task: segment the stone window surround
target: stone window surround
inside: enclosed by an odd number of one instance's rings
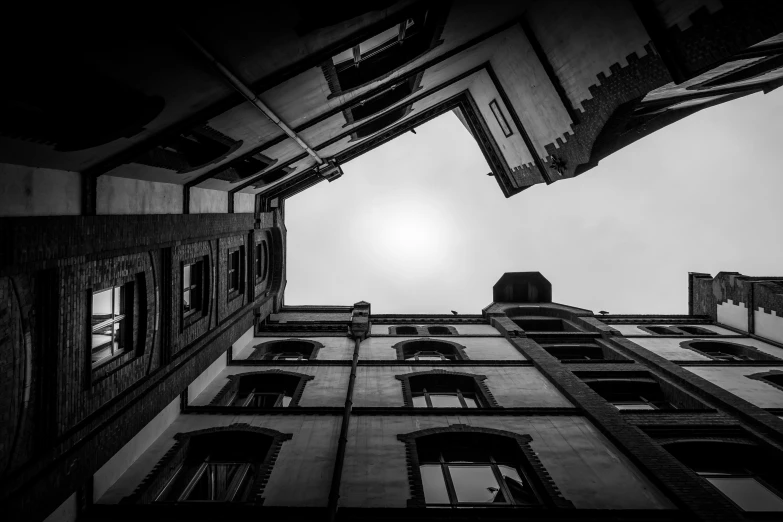
[[[767,377],[774,376],[779,376],[783,377],[783,370],[772,370],[763,372],[750,375],[746,375],[747,378],[760,381],[777,389],[783,392],[783,385],[775,383],[767,379]]]
[[[405,346],[412,343],[428,342],[437,343],[442,343],[451,346],[455,351],[458,360],[469,360],[469,358],[465,352],[465,346],[462,345],[455,342],[439,339],[434,339],[427,337],[419,338],[402,341],[393,345],[390,347],[396,351],[397,355],[396,359],[403,361],[405,360],[404,353]],[[419,361],[406,361],[415,364]]]
[[[589,386],[589,382],[610,381],[619,381],[630,384],[637,382],[641,384],[656,384],[659,388],[666,401],[678,409],[708,409],[707,405],[693,395],[647,371],[624,371],[620,372],[608,371],[590,371],[588,372],[575,372],[578,377]],[[634,411],[634,413],[639,413],[639,411]],[[630,412],[634,410],[627,410]]]
[[[157,497],[176,474],[180,465],[187,456],[187,452],[191,439],[200,435],[223,432],[251,432],[271,438],[270,446],[264,459],[260,463],[251,487],[250,502],[257,505],[263,504],[262,494],[280,450],[283,442],[291,439],[294,434],[285,434],[272,429],[257,427],[244,423],[235,423],[225,427],[215,427],[189,432],[177,433],[174,437],[176,442],[157,463],[132,494],[124,498],[121,502],[127,504],[149,504],[154,503]]]
[[[389,326],[389,335],[412,336],[426,336],[449,335],[458,336],[458,332],[455,327],[448,325],[397,325],[393,326]],[[447,328],[450,333],[448,334],[433,334],[429,332],[429,328],[436,327]],[[415,328],[418,333],[398,333],[396,329],[401,328]]]
[[[240,245],[233,247],[229,247],[226,251],[226,288],[229,302],[230,301],[244,294],[245,287],[245,266],[246,262],[244,250],[244,245]],[[238,273],[238,287],[233,290],[230,285],[231,257],[235,252],[238,252],[239,262]]]
[[[300,380],[292,394],[291,402],[288,407],[298,407],[307,381],[314,380],[314,376],[288,371],[273,369],[272,370],[254,371],[230,375],[227,377],[229,381],[210,402],[210,406],[217,406],[234,407],[225,403],[233,397],[233,392],[237,391],[241,377],[261,375],[284,375],[294,377]]]
[[[315,360],[320,349],[325,346],[321,343],[310,339],[296,338],[289,338],[285,339],[280,339],[263,342],[257,345],[253,346],[253,351],[247,359],[248,360],[264,360],[264,356],[268,353],[268,348],[272,347],[278,344],[285,343],[290,343],[291,341],[302,342],[312,345],[312,350],[311,355],[307,360]]]
[[[689,337],[707,336],[720,335],[715,332],[698,326],[690,325],[680,325],[691,328],[697,328],[704,331],[700,333],[690,333],[680,329],[677,325],[670,325],[666,326],[659,324],[653,324],[651,325],[636,325],[638,329],[654,336],[658,336],[667,335]],[[654,327],[664,328],[670,331],[672,333],[662,334],[650,329]]]
[[[749,357],[754,361],[760,361],[781,362],[781,359],[762,351],[755,347],[737,343],[729,342],[718,339],[711,339],[707,340],[699,339],[691,339],[680,343],[680,347],[692,351],[709,358],[711,360],[716,360],[707,353],[691,345],[701,343],[712,343],[724,345],[729,351],[726,353],[738,352],[733,355],[741,354]],[[742,365],[744,361],[731,361],[735,364]],[[730,361],[720,361],[725,363]]]
[[[87,325],[86,346],[87,354],[86,359],[89,369],[88,373],[90,386],[94,385],[119,370],[132,360],[144,354],[146,344],[146,330],[148,310],[147,296],[145,291],[146,283],[144,272],[137,272],[114,280],[110,286],[96,284],[87,290]],[[133,310],[125,314],[129,327],[126,340],[127,346],[125,350],[101,361],[96,365],[92,365],[91,358],[92,347],[91,343],[92,335],[91,315],[92,311],[92,297],[94,292],[98,292],[115,287],[123,287],[130,288],[133,295]]]
[[[427,371],[415,372],[399,375],[395,375],[395,378],[401,381],[401,388],[405,407],[413,408],[413,397],[410,383],[410,379],[414,377],[434,375],[451,375],[470,378],[474,380],[474,390],[482,402],[482,409],[490,408],[502,408],[484,381],[488,378],[484,375],[474,374],[462,372],[457,372],[440,369],[434,369]],[[454,409],[459,411],[459,408]]]
[[[431,435],[447,433],[486,434],[512,438],[517,442],[524,459],[519,465],[546,507],[562,509],[574,509],[573,503],[562,496],[556,485],[534,451],[530,446],[532,439],[530,435],[489,428],[470,426],[462,424],[455,424],[447,427],[431,428],[405,434],[397,435],[398,440],[405,444],[411,498],[408,499],[407,505],[411,508],[425,508],[426,504],[418,454],[416,443],[417,439]]]
[[[210,301],[210,283],[211,269],[208,255],[196,255],[186,259],[184,258],[180,260],[180,265],[179,269],[180,275],[180,287],[182,287],[182,279],[184,266],[202,262],[201,271],[201,279],[202,283],[201,294],[201,308],[187,315],[183,313],[184,308],[183,301],[183,288],[179,288],[180,316],[180,324],[182,331],[194,323],[204,318],[209,309]]]

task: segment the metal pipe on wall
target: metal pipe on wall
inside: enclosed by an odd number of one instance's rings
[[[363,337],[354,334],[354,340],[355,344],[350,374],[338,444],[328,502],[329,522],[334,522],[337,514],[340,486],[345,457],[347,442],[347,435],[351,414],[353,393],[360,346]]]
[[[178,27],[180,31],[184,36],[206,59],[210,61],[213,65],[235,89],[239,92],[252,104],[257,108],[271,121],[290,137],[315,160],[318,165],[324,165],[325,161],[311,148],[289,127],[248,87],[216,58],[182,27]]]

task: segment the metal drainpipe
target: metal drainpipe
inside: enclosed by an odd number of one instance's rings
[[[252,104],[256,107],[270,120],[282,130],[290,137],[316,161],[318,165],[324,165],[325,161],[312,149],[290,128],[262,101],[238,78],[220,62],[194,38],[180,26],[179,30],[184,36],[206,59],[210,61],[232,86],[239,92]]]
[[[356,375],[356,370],[358,363],[359,349],[362,337],[358,336],[354,336],[355,345],[352,362],[342,421],[341,429],[338,441],[338,445],[328,501],[329,522],[334,522],[337,514],[340,487],[342,473],[345,457],[347,442],[347,434],[351,413],[353,392]]]

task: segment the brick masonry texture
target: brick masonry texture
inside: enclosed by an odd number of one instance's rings
[[[0,275],[5,275],[54,266],[59,259],[81,256],[115,255],[199,239],[221,236],[254,228],[254,217],[252,213],[242,214],[145,215],[32,217],[0,219]]]
[[[15,240],[11,251],[2,250],[2,270],[11,276],[0,276],[0,362],[3,421],[0,431],[0,500],[10,520],[42,519],[77,489],[89,486],[90,476],[191,383],[211,363],[258,320],[263,321],[273,310],[277,294],[260,294],[253,300],[251,286],[230,303],[218,294],[221,285],[216,262],[228,248],[246,244],[258,231],[252,214],[230,215],[100,216],[89,218],[4,219],[2,223],[21,226],[2,229],[1,235]],[[133,282],[133,347],[93,370],[90,358],[89,311],[92,291]],[[209,278],[204,317],[181,329],[181,261],[206,257]],[[281,280],[282,253],[270,247],[270,256],[279,261],[270,265],[270,279]],[[30,382],[29,402],[23,401],[25,378]]]

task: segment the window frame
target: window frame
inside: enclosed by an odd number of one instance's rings
[[[557,509],[575,509],[573,503],[564,498],[537,455],[530,446],[532,436],[497,429],[456,424],[447,427],[431,428],[405,434],[398,434],[397,439],[405,444],[406,448],[408,471],[408,478],[410,482],[411,494],[407,503],[410,508],[424,508],[435,505],[426,503],[418,448],[419,440],[426,436],[443,434],[488,435],[511,439],[508,443],[516,445],[519,462],[512,462],[512,467],[519,473],[520,478],[524,477],[540,502],[534,506],[513,506],[506,504],[496,506],[517,509],[552,508]],[[461,507],[473,508],[465,502],[459,505],[441,504],[437,506],[456,508]],[[474,506],[491,507],[491,504],[481,503]]]
[[[205,262],[203,258],[200,258],[181,262],[181,280],[182,284],[181,293],[181,316],[183,321],[187,318],[196,315],[200,311],[202,316],[204,308],[205,272]],[[185,270],[190,266],[190,286],[186,288],[184,283],[185,277]],[[191,309],[185,312],[185,293],[190,291],[190,303]],[[194,299],[194,288],[196,288],[196,299]],[[197,277],[193,277],[195,272]]]
[[[244,408],[249,407],[232,404],[235,400],[240,391],[243,378],[255,379],[256,378],[279,378],[282,376],[286,378],[297,379],[296,383],[291,383],[293,387],[290,391],[290,401],[286,408],[298,407],[307,383],[315,378],[314,376],[305,374],[277,369],[270,370],[247,372],[227,376],[229,381],[215,396],[209,403],[210,406],[221,406],[233,408]],[[288,389],[284,387],[283,392],[276,392],[284,396]],[[252,389],[257,389],[257,386]]]
[[[441,339],[434,339],[427,337],[412,339],[401,341],[391,346],[397,353],[397,360],[404,361],[412,364],[423,363],[438,363],[434,361],[420,361],[417,359],[411,360],[406,357],[406,351],[411,344],[420,345],[420,349],[412,353],[417,354],[423,352],[438,352],[437,348],[432,348],[441,345],[445,348],[447,345],[454,359],[449,359],[442,354],[441,362],[448,363],[456,361],[469,360],[464,346],[453,341]]]
[[[134,280],[123,284],[116,284],[96,290],[92,289],[88,290],[88,315],[89,319],[88,334],[88,351],[91,370],[95,370],[124,354],[133,352],[134,302]],[[111,292],[111,303],[112,317],[92,325],[95,295],[107,292]],[[113,340],[93,347],[93,337],[96,331],[110,325],[112,329],[112,339],[119,329],[119,339],[116,351],[113,345]],[[94,361],[92,359],[94,353],[107,345],[111,345],[111,354]],[[119,313],[115,315],[115,289],[119,289]],[[119,328],[115,329],[116,324],[120,324]]]
[[[256,255],[255,264],[255,278],[257,284],[266,281],[268,276],[269,262],[268,243],[265,239],[255,244],[256,251],[255,254]]]
[[[510,137],[514,134],[512,129],[505,117],[500,106],[497,101],[497,99],[493,99],[489,104],[490,109],[494,116],[501,130],[506,138]]]
[[[226,254],[226,281],[227,295],[230,300],[242,295],[244,291],[245,273],[244,245],[229,248]],[[237,286],[233,286],[232,276],[235,276]],[[234,267],[234,256],[236,256],[236,267]]]
[[[424,409],[414,405],[414,394],[413,387],[411,383],[411,379],[443,378],[452,378],[456,380],[472,379],[472,390],[464,390],[475,395],[477,404],[477,408],[469,408],[463,405],[461,409],[488,409],[501,408],[500,404],[496,400],[492,392],[486,384],[487,376],[484,375],[461,372],[449,371],[441,369],[427,370],[429,371],[416,372],[394,376],[401,382],[404,406],[411,408]],[[432,408],[431,401],[427,400],[428,408]],[[452,408],[456,410],[461,408]]]
[[[702,339],[698,338],[684,341],[678,344],[682,348],[692,351],[709,358],[711,360],[723,363],[735,363],[739,366],[748,362],[756,363],[754,362],[781,362],[781,359],[760,350],[756,347],[728,341],[718,338]],[[717,345],[716,351],[705,351],[704,349],[707,344],[712,345]],[[720,351],[721,346],[729,351]],[[714,353],[725,354],[723,355],[711,355]]]
[[[298,350],[304,356],[300,360],[309,361],[317,359],[318,353],[324,346],[322,343],[308,339],[294,338],[288,339],[280,339],[263,342],[253,346],[253,352],[247,358],[247,360],[276,360],[267,356],[272,354],[277,355],[285,353],[296,353]],[[291,346],[292,350],[278,349],[279,345],[291,344],[294,343],[304,343],[310,346],[310,352],[309,357],[305,358],[304,353]],[[298,348],[303,348],[300,344]]]
[[[272,429],[252,426],[246,423],[234,423],[224,427],[214,427],[190,432],[178,433],[174,435],[175,444],[160,460],[140,483],[139,487],[130,495],[120,502],[127,503],[150,504],[175,504],[180,503],[193,504],[199,501],[166,500],[162,498],[169,489],[187,464],[194,464],[205,457],[192,453],[195,449],[192,442],[201,436],[209,436],[223,433],[227,435],[236,434],[257,435],[260,442],[262,435],[264,444],[268,444],[266,453],[251,455],[248,460],[249,464],[255,467],[248,490],[246,502],[258,505],[263,504],[262,494],[283,443],[292,439],[293,434],[280,432]],[[219,502],[217,501],[200,501],[203,502]]]

